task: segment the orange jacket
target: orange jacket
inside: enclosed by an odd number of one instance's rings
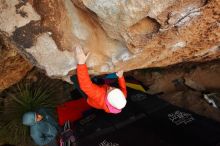
[[[107,90],[109,87],[109,86],[105,84],[106,85],[99,86],[95,84],[93,84],[89,77],[88,70],[86,64],[82,64],[77,66],[77,74],[78,80],[81,90],[82,90],[86,93],[88,97],[87,101],[89,105],[95,108],[99,109],[103,109],[105,112],[110,113],[110,112],[106,104],[105,100],[107,96]],[[125,82],[124,77],[120,77],[122,78],[118,78],[119,84],[121,90],[125,96],[126,97],[127,95],[126,86]]]

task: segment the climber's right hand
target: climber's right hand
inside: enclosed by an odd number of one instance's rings
[[[77,59],[78,64],[85,64],[88,57],[89,57],[90,53],[89,53],[86,55],[83,50],[81,46],[77,46],[75,49],[76,61]]]
[[[124,70],[123,72],[123,70],[119,70],[121,71],[116,72],[116,74],[119,78],[123,77]]]

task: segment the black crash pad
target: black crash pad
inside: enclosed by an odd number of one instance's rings
[[[161,99],[158,96],[146,94],[142,92],[128,88],[129,96],[136,106],[138,108],[147,114],[148,118],[151,122],[157,133],[161,135],[161,137],[172,143],[172,142],[181,144],[189,146],[192,145],[192,146],[196,145],[203,146],[214,146],[218,143],[220,143],[220,123],[215,121],[199,115],[179,107],[172,105]],[[134,97],[140,97],[139,98]]]
[[[111,115],[101,112],[95,113],[96,117],[83,125],[78,123],[78,142],[79,146],[103,146],[107,145],[116,146],[135,146],[133,145],[144,146],[148,145],[157,146],[220,146],[220,125],[219,123],[189,111],[172,105],[154,95],[145,94],[145,93],[128,88],[128,104],[125,110],[121,114],[115,115]]]

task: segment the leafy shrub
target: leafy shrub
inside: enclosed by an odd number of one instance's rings
[[[40,81],[32,83],[29,81],[23,81],[9,89],[6,93],[7,96],[4,98],[4,102],[0,106],[0,145],[1,143],[5,143],[12,144],[18,146],[28,146],[33,145],[29,133],[29,127],[23,125],[22,122],[22,117],[24,113],[30,111],[34,111],[37,109],[42,108],[46,108],[52,111],[56,111],[54,110],[57,105],[58,104],[62,102],[61,98],[56,96],[59,91],[59,88],[61,84],[56,81],[55,82],[44,78],[43,77]]]

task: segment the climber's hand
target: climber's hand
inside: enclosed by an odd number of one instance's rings
[[[81,46],[77,46],[75,49],[76,58],[78,62],[78,64],[85,64],[88,57],[89,57],[90,53],[89,52],[86,56]]]
[[[116,74],[120,79],[123,75],[123,70],[121,70],[117,72]]]

